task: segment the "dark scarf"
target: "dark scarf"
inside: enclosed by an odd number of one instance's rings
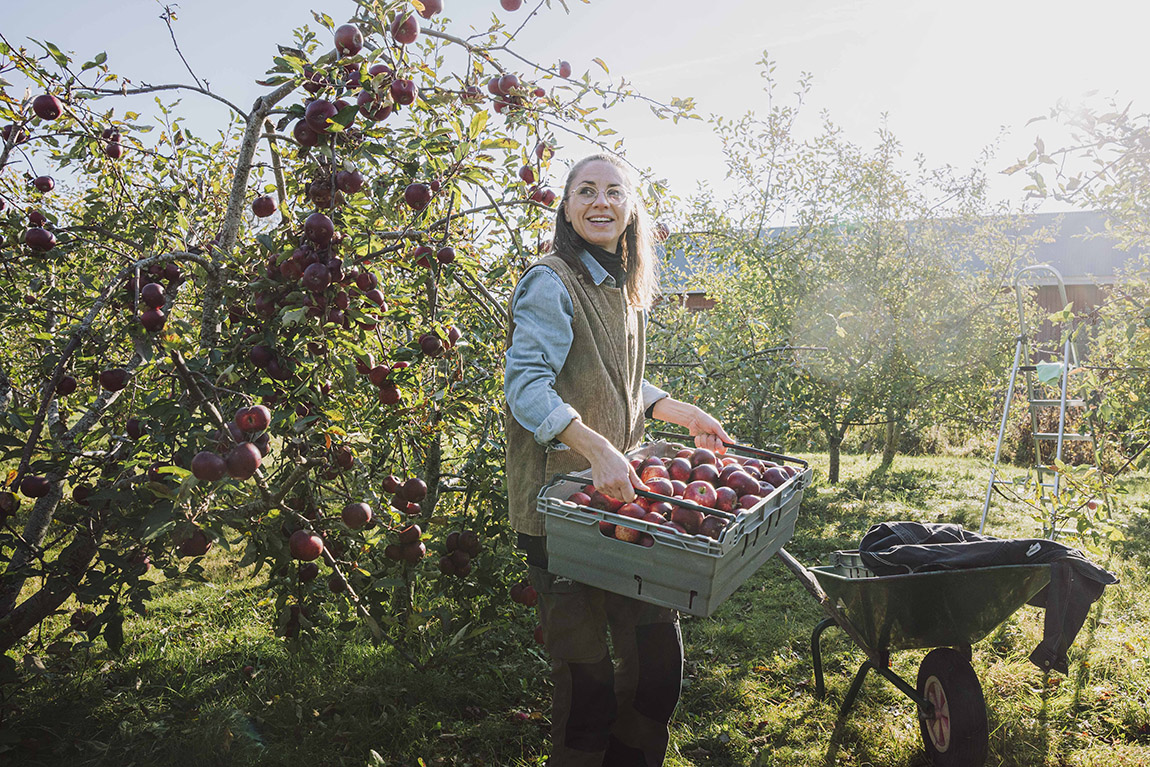
[[[589,243],[577,235],[580,244],[608,273],[615,281],[617,287],[624,287],[625,273],[621,253],[613,253],[597,245]]]

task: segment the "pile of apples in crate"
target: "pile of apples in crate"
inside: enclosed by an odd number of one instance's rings
[[[607,496],[590,484],[566,498],[569,502],[641,520],[686,536],[703,535],[718,541],[723,531],[798,472],[794,467],[776,464],[770,461],[738,456],[719,456],[706,448],[682,448],[674,456],[634,458],[630,461],[649,492],[714,510],[710,513],[664,501],[638,497],[629,504]],[[654,538],[647,532],[602,520],[599,524],[600,532],[606,536],[648,547],[653,545]]]

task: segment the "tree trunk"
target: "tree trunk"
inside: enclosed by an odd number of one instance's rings
[[[831,484],[837,484],[839,479],[840,467],[841,445],[843,441],[843,436],[836,431],[827,435],[828,439],[829,464],[828,475],[828,482]]]
[[[48,529],[54,518],[54,513],[62,497],[63,481],[49,474],[51,482],[49,492],[36,500],[22,533],[23,539],[32,549],[22,544],[17,544],[0,583],[0,617],[6,616],[15,608],[16,602],[27,578],[27,573],[25,569],[34,557],[34,549],[38,549],[44,541]]]
[[[98,547],[95,536],[89,531],[83,531],[62,551],[57,561],[57,572],[47,578],[43,586],[0,620],[0,653],[7,652],[29,632],[55,611],[70,597],[74,594],[97,553]]]
[[[897,416],[889,415],[885,428],[885,434],[882,458],[879,468],[880,471],[884,471],[890,468],[897,453],[902,431],[901,426],[901,421]]]

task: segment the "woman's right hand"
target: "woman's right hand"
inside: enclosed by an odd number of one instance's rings
[[[558,439],[588,459],[591,465],[592,481],[596,489],[610,497],[623,502],[632,502],[635,498],[634,487],[647,490],[627,458],[604,437],[584,424],[577,417],[558,435]]]
[[[596,451],[588,457],[591,463],[592,482],[597,490],[609,497],[626,503],[634,501],[636,497],[634,488],[647,489],[624,454],[608,444],[607,449]]]

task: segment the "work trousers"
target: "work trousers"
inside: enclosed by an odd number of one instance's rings
[[[663,764],[669,737],[669,721],[679,698],[682,678],[683,652],[677,612],[558,577],[539,567],[529,567],[529,581],[538,593],[544,643],[552,661],[553,698],[551,767],[657,767]],[[615,659],[608,648],[608,632]]]

